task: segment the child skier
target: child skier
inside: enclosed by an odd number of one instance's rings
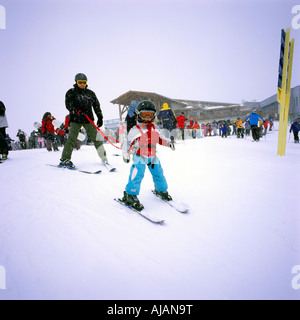
[[[153,124],[156,114],[156,106],[150,101],[141,101],[136,108],[137,124],[131,129],[123,146],[123,158],[125,163],[130,163],[130,152],[133,152],[133,164],[130,171],[129,180],[124,193],[124,197],[119,200],[139,211],[143,211],[144,207],[140,202],[137,196],[139,195],[142,180],[143,180],[147,165],[152,175],[155,186],[155,193],[163,199],[169,201],[173,200],[167,191],[168,187],[167,182],[164,176],[163,170],[159,160],[156,155],[156,145],[158,144],[169,147],[173,150],[175,150],[174,143],[170,140],[162,137],[156,126]]]
[[[220,128],[221,128],[222,135],[221,135],[223,139],[224,137],[227,138],[227,127],[225,123],[226,122],[222,123]]]

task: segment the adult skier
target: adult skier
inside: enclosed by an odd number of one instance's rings
[[[6,128],[8,127],[8,123],[6,115],[6,108],[2,101],[0,101],[0,157],[2,160],[6,160],[8,155],[9,151],[8,145],[6,139]]]
[[[261,116],[254,111],[253,110],[252,114],[251,114],[246,118],[245,122],[249,121],[252,131],[252,136],[254,140],[258,142],[260,138],[260,130],[258,126],[258,123],[260,119],[263,123],[264,119]]]
[[[164,103],[163,106],[158,115],[157,118],[162,124],[163,128],[169,133],[170,133],[170,137],[171,141],[174,141],[174,133],[173,131],[175,127],[176,129],[176,124],[177,122],[176,117],[173,110],[171,109],[167,103]]]
[[[140,202],[138,198],[140,191],[141,183],[144,177],[145,171],[147,166],[152,175],[155,186],[155,193],[165,200],[169,201],[173,200],[168,193],[168,185],[160,162],[156,154],[156,145],[158,144],[169,147],[173,150],[175,150],[173,142],[166,138],[162,137],[157,127],[153,124],[156,114],[156,106],[150,101],[141,101],[136,108],[137,125],[131,129],[123,146],[123,158],[125,163],[130,163],[130,153],[133,153],[133,164],[130,171],[129,180],[124,193],[124,196],[121,201],[139,211],[143,211],[144,207]]]
[[[291,126],[290,130],[290,134],[293,130],[294,137],[294,141],[295,143],[299,143],[299,137],[300,125],[298,121],[298,119],[295,119]]]
[[[74,169],[75,167],[71,160],[73,150],[76,144],[77,138],[82,127],[84,127],[91,141],[93,142],[99,156],[102,160],[102,164],[108,164],[105,150],[103,144],[103,138],[99,137],[97,129],[89,121],[86,115],[93,121],[94,121],[93,109],[98,119],[97,124],[100,128],[103,124],[103,117],[99,102],[94,92],[88,88],[87,81],[87,75],[80,73],[75,76],[75,83],[73,88],[66,93],[65,104],[67,109],[70,113],[70,128],[68,140],[66,142],[61,157],[59,166]]]

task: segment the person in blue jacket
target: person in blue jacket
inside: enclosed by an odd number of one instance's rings
[[[158,115],[157,118],[162,124],[163,128],[170,132],[170,137],[171,141],[174,141],[174,133],[173,131],[176,127],[176,121],[177,123],[176,117],[173,110],[169,107],[167,103],[164,103],[163,106]],[[168,136],[166,133],[164,134],[167,136]]]
[[[295,143],[299,143],[299,134],[298,136],[300,129],[300,125],[298,121],[298,119],[295,119],[292,125],[291,124],[290,132],[290,134],[292,130],[293,131],[294,137],[294,141]]]
[[[264,121],[264,119],[258,114],[254,111],[253,110],[252,114],[251,114],[246,118],[245,122],[249,121],[250,123],[251,128],[252,132],[252,136],[254,140],[255,141],[259,141],[260,137],[258,123],[260,119],[263,123]]]

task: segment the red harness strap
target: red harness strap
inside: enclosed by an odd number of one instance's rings
[[[97,130],[102,135],[106,141],[107,141],[116,148],[122,150],[122,148],[115,145],[109,140],[111,140],[116,143],[120,143],[120,142],[112,137],[105,135],[105,134],[101,129],[97,127],[94,123],[88,116],[89,115],[85,115],[88,120]]]

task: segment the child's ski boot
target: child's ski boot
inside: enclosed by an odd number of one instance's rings
[[[119,200],[121,201],[127,205],[138,211],[142,211],[144,208],[144,207],[140,202],[137,196],[135,195],[131,195],[127,194],[124,190],[124,197],[121,199]]]
[[[173,200],[171,196],[168,193],[168,191],[159,192],[155,190],[154,189],[154,194],[162,199],[162,200],[167,201],[171,201]]]

